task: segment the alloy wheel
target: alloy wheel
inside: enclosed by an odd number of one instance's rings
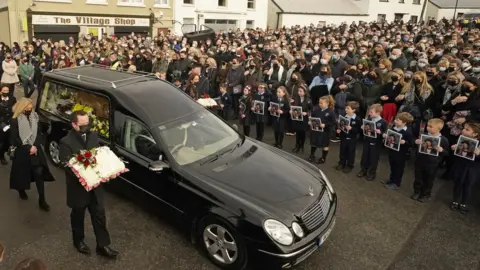
[[[57,142],[53,141],[52,140],[49,144],[49,152],[52,162],[57,165],[58,164],[60,163],[59,150],[59,146]]]
[[[221,226],[216,224],[212,224],[204,228],[203,234],[203,238],[205,246],[210,255],[216,260],[221,263],[226,264],[231,264],[235,262],[237,258],[238,252],[238,248],[235,240],[228,230]]]

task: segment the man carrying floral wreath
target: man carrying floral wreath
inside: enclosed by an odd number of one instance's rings
[[[84,243],[84,224],[85,210],[88,209],[91,219],[97,242],[96,252],[100,255],[109,258],[116,258],[118,252],[110,248],[110,236],[106,226],[106,217],[104,205],[104,188],[100,185],[90,190],[86,189],[79,180],[78,175],[76,175],[68,168],[65,169],[67,194],[67,204],[71,209],[71,223],[74,247],[81,253],[86,254],[91,254],[90,248]],[[80,158],[85,167],[94,165],[95,159],[93,155],[90,151],[100,146],[99,143],[98,134],[90,130],[89,117],[86,112],[81,110],[71,113],[71,120],[73,129],[60,141],[60,159],[63,164],[70,164],[72,157]]]

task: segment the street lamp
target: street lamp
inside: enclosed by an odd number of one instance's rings
[[[454,7],[454,12],[453,21],[457,20],[456,19],[457,9],[459,0],[456,0],[455,9]]]

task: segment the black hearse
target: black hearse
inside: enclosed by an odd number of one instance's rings
[[[329,235],[334,225],[337,202],[336,194],[326,176],[316,167],[296,157],[240,134],[233,128],[169,83],[156,79],[153,75],[110,70],[100,66],[89,65],[75,68],[55,70],[44,74],[42,88],[36,108],[42,120],[47,139],[46,148],[52,162],[58,165],[58,142],[71,127],[67,117],[74,110],[84,110],[90,113],[92,126],[100,135],[102,143],[109,146],[126,164],[131,171],[108,183],[108,187],[113,186],[134,201],[177,214],[182,217],[191,232],[192,238],[212,261],[223,269],[244,269],[253,258],[270,259],[281,268],[288,268],[301,262],[321,246]]]

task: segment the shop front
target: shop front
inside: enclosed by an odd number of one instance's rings
[[[49,38],[54,41],[63,40],[67,40],[72,36],[76,41],[79,36],[89,34],[97,37],[101,39],[103,34],[121,36],[128,35],[133,33],[145,35],[152,32],[152,21],[150,16],[137,16],[127,17],[111,15],[106,15],[66,14],[36,13],[32,12],[27,14],[28,33],[30,41],[33,36],[45,39]]]

